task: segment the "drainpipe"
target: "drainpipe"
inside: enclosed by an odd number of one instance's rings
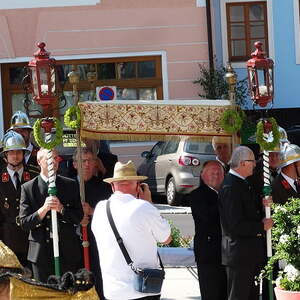
[[[208,45],[209,61],[209,68],[213,70],[214,68],[213,48],[212,37],[212,31],[211,14],[211,9],[210,0],[206,0],[206,7],[207,25]]]

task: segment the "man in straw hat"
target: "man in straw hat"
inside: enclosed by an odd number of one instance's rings
[[[130,161],[125,164],[117,162],[114,169],[114,174],[112,178],[103,179],[105,182],[110,183],[113,191],[113,195],[109,198],[111,209],[111,213],[117,229],[132,260],[135,266],[142,268],[159,268],[159,263],[157,255],[157,242],[168,244],[171,240],[170,224],[160,216],[159,212],[152,204],[150,191],[148,185],[140,182],[148,177],[144,176],[138,176],[134,164]],[[106,211],[107,200],[98,203],[95,210],[92,225],[92,230],[95,236],[98,248],[102,273],[104,290],[104,294],[106,298],[114,300],[121,299],[160,299],[160,295],[143,293],[137,292],[134,288],[134,272],[126,262],[117,242],[114,234],[109,223]]]

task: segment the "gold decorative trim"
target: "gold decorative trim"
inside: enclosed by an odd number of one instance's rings
[[[196,137],[202,140],[209,139],[213,136],[232,136],[224,131],[219,124],[222,113],[230,106],[228,105],[201,105],[201,101],[194,101],[189,101],[186,106],[183,101],[175,101],[179,104],[170,103],[169,101],[158,101],[147,102],[141,101],[135,101],[131,104],[126,103],[120,104],[121,101],[102,102],[85,102],[79,103],[82,118],[81,123],[81,135],[85,137],[97,139],[124,140],[135,141],[175,139],[182,136]]]

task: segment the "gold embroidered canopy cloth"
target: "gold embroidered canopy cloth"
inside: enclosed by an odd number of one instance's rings
[[[231,135],[223,130],[219,124],[222,113],[227,109],[232,107],[230,102],[226,100],[158,100],[153,101],[135,100],[116,100],[112,101],[90,102],[83,102],[79,103],[81,114],[81,136],[96,139],[119,140],[139,141],[154,140],[164,140],[171,139],[182,136],[190,136],[202,140],[209,139],[213,136],[225,136],[230,137]]]

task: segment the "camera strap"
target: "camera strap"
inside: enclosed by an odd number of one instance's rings
[[[133,262],[128,253],[122,239],[119,234],[112,216],[110,206],[110,200],[108,200],[106,204],[106,210],[109,222],[115,236],[116,240],[127,263],[131,268],[133,271],[137,273],[139,271],[138,269],[134,267]],[[164,269],[159,253],[157,252],[161,268]]]

